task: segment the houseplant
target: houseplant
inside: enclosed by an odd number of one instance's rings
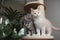
[[[13,40],[17,40],[23,36],[24,35],[19,36],[19,34],[18,36],[19,30],[23,27],[19,25],[21,25],[19,22],[21,18],[22,17],[26,14],[25,13],[21,11],[20,13],[18,10],[14,10],[10,7],[8,7],[2,6],[3,10],[2,14],[9,19],[9,23],[8,28],[4,28],[7,29],[9,28],[9,25],[13,27],[10,28],[12,29],[10,34],[2,39],[6,40],[10,40],[9,39]]]

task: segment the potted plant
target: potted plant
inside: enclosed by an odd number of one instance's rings
[[[18,36],[19,30],[23,27],[19,25],[21,25],[19,22],[21,18],[22,17],[26,14],[25,13],[21,11],[20,13],[18,10],[14,10],[10,7],[8,7],[2,6],[3,10],[3,15],[8,18],[6,19],[9,19],[9,25],[7,26],[8,28],[5,28],[4,31],[6,32],[8,31],[6,31],[9,27],[10,25],[12,30],[11,29],[11,33],[6,37],[2,39],[6,40],[10,40],[9,39],[13,40],[17,40],[23,36],[23,35],[20,37]],[[7,35],[9,33],[5,34]]]

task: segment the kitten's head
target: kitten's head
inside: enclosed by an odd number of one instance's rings
[[[31,8],[31,14],[35,17],[41,16],[40,15],[40,8],[39,7],[36,9]]]

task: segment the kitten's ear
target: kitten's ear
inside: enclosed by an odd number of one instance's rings
[[[31,12],[33,12],[33,10],[35,9],[31,8]]]
[[[37,9],[40,10],[40,6],[38,6]]]

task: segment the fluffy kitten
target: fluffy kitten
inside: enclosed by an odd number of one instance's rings
[[[29,36],[30,35],[36,34],[36,30],[35,26],[33,22],[32,15],[28,13],[29,14],[25,15],[22,19],[22,22],[24,26],[25,30],[25,34],[26,32]]]
[[[36,25],[37,30],[38,34],[36,35],[40,35],[41,34],[40,31],[41,30],[43,36],[45,36],[47,34],[47,36],[50,36],[52,31],[52,28],[56,30],[60,30],[60,28],[58,28],[54,27],[50,21],[45,17],[44,9],[42,5],[41,5],[36,8],[38,9],[32,9],[31,7],[31,13],[33,17],[35,25]],[[47,33],[46,32],[47,30]]]

